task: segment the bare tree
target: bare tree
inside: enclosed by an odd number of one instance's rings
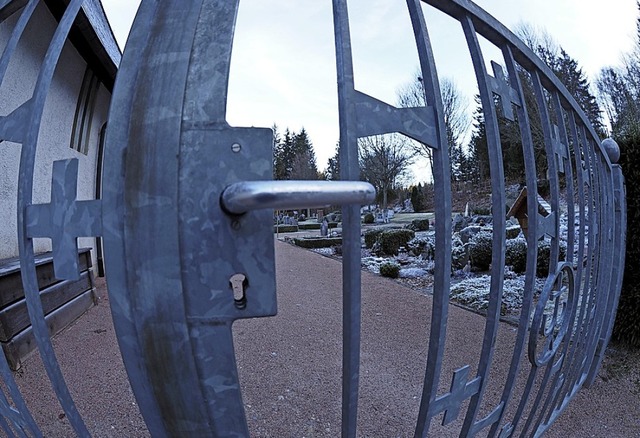
[[[468,102],[452,79],[448,78],[443,78],[440,83],[440,87],[449,153],[450,157],[457,157],[455,151],[461,148],[462,141],[469,129],[471,122],[468,112]],[[425,92],[424,85],[420,71],[415,74],[415,80],[400,88],[398,92],[398,102],[400,107],[420,107],[425,106]],[[433,175],[433,149],[424,143],[412,142],[418,154],[427,159]],[[454,163],[452,159],[451,165],[454,167],[460,163]]]
[[[362,178],[373,185],[382,197],[382,208],[387,209],[389,191],[395,188],[397,182],[408,172],[408,168],[413,162],[415,152],[411,149],[407,138],[398,134],[388,134],[362,138],[359,141],[359,158]]]

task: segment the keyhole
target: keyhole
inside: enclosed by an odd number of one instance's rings
[[[230,284],[232,288],[235,304],[237,308],[242,309],[246,308],[246,296],[245,292],[248,285],[248,281],[245,275],[239,273],[233,275],[230,279]]]

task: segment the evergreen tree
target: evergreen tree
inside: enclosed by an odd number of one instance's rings
[[[317,167],[315,153],[311,142],[305,129],[303,127],[300,132],[293,137],[293,159],[291,163],[291,168],[288,179],[301,180],[315,180],[319,178],[319,173]]]
[[[340,166],[339,147],[339,143],[337,143],[335,152],[334,156],[328,159],[326,175],[326,179],[331,180],[340,180]]]
[[[319,179],[314,148],[304,127],[299,133],[292,132],[287,128],[282,138],[275,130],[274,141],[274,179],[279,180],[302,179],[302,180]]]
[[[283,137],[277,136],[277,142],[274,147],[274,179],[279,180],[283,180],[290,179],[290,175],[294,156],[292,135],[287,127]]]
[[[477,105],[473,118],[473,124],[474,128],[469,145],[469,163],[470,163],[468,175],[471,181],[477,183],[489,179],[489,166],[488,149],[486,132],[486,128],[483,109],[480,101],[480,97],[476,96],[475,100]]]
[[[421,212],[425,211],[426,204],[425,202],[425,198],[421,184],[419,183],[418,185],[411,188],[411,192],[410,199],[415,213],[416,212]]]

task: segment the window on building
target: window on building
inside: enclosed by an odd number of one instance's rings
[[[84,75],[77,103],[72,132],[70,147],[86,155],[88,153],[92,122],[99,86],[99,81],[97,77],[91,69],[87,68]]]

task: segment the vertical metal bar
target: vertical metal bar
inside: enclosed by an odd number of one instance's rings
[[[342,388],[342,437],[355,437],[357,428],[360,352],[361,301],[360,255],[361,250],[360,233],[360,205],[355,205],[343,206],[343,260],[342,264],[343,286],[343,365]],[[338,83],[338,97],[339,107],[341,180],[359,180],[358,140],[354,134],[356,121],[354,78],[347,3],[346,0],[333,0],[333,12]]]
[[[83,0],[72,0],[65,11],[55,32],[41,68],[36,84],[28,131],[25,135],[25,141],[21,150],[20,167],[18,187],[18,235],[22,280],[31,322],[45,369],[60,402],[72,427],[79,436],[89,436],[88,431],[71,397],[58,364],[48,331],[40,298],[34,260],[34,253],[32,241],[26,234],[25,214],[27,206],[31,204],[36,151],[40,126],[46,98],[52,81],[54,72],[71,27],[82,5]]]
[[[451,258],[451,203],[450,168],[444,114],[439,83],[431,44],[423,12],[419,0],[406,0],[417,46],[424,86],[426,105],[435,109],[438,143],[433,153],[434,162],[433,171],[434,185],[440,188],[435,191],[436,249],[433,294],[433,303],[430,330],[430,336],[423,388],[415,433],[415,437],[427,437],[431,419],[435,414],[432,409],[438,390],[446,339],[450,286]]]
[[[486,422],[475,423],[487,383],[494,351],[494,345],[498,330],[502,297],[504,276],[506,219],[502,206],[506,205],[506,199],[504,185],[504,173],[498,119],[494,103],[492,91],[484,65],[484,61],[475,28],[469,16],[462,20],[462,25],[469,49],[474,67],[484,114],[489,158],[492,189],[493,241],[491,271],[491,285],[483,343],[477,374],[482,377],[481,387],[479,392],[471,398],[460,436],[477,433],[478,429],[487,426]],[[493,413],[495,422],[503,406],[499,405]],[[511,102],[502,102],[506,105],[511,105]]]

